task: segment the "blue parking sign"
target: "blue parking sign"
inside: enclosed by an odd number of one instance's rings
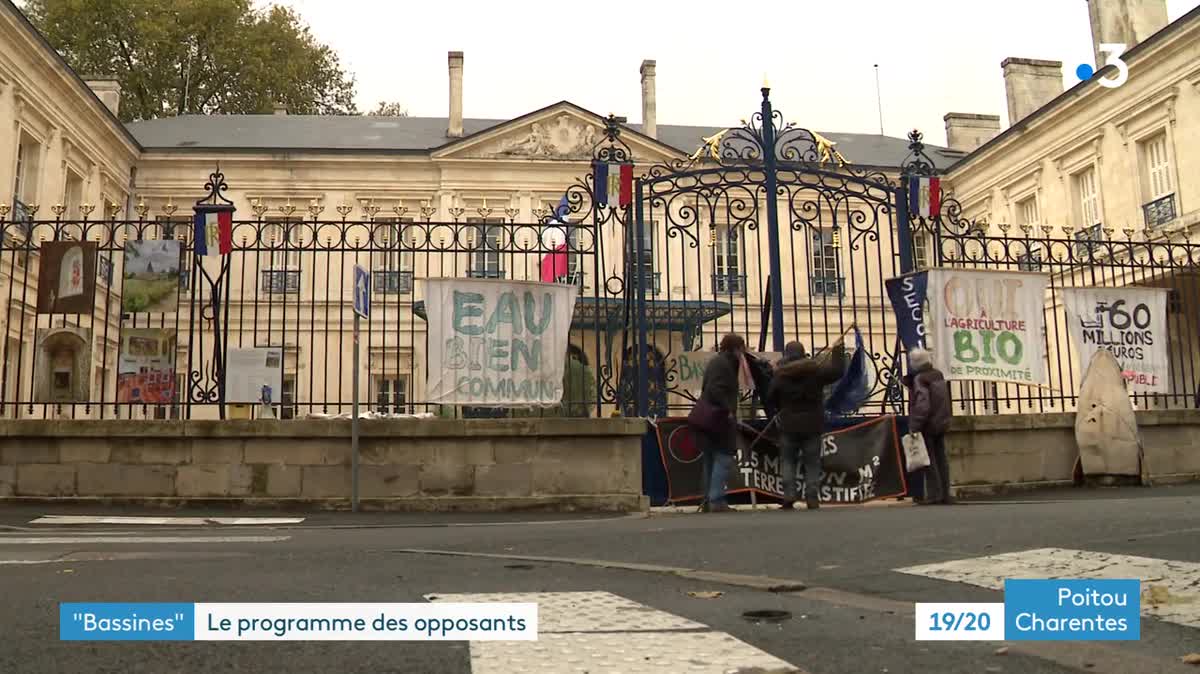
[[[364,319],[369,318],[370,308],[370,277],[367,271],[361,265],[355,265],[353,277],[354,301],[353,309],[356,314]]]

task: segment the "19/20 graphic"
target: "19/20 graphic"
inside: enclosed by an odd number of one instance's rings
[[[1101,43],[1098,50],[1106,56],[1106,62],[1100,67],[1115,66],[1118,71],[1115,78],[1103,78],[1098,81],[1101,86],[1114,89],[1123,85],[1128,79],[1129,72],[1128,66],[1121,58],[1128,46],[1122,43]],[[1088,80],[1095,74],[1095,70],[1091,64],[1083,63],[1076,68],[1076,75],[1082,81]]]

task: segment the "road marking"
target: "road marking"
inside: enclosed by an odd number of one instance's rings
[[[306,518],[236,517],[151,517],[129,516],[89,516],[67,515],[46,515],[28,522],[32,524],[62,525],[112,524],[121,525],[185,525],[189,526],[212,525],[274,525],[302,523]]]
[[[902,568],[897,572],[969,584],[1002,591],[1005,578],[1057,578],[1065,579],[1136,578],[1142,581],[1141,614],[1177,624],[1200,628],[1200,563],[1177,561],[1154,558],[1055,548],[1044,548]]]
[[[188,544],[211,543],[269,543],[289,540],[291,536],[108,536],[74,536],[70,537],[52,536],[36,536],[12,537],[0,535],[0,546],[9,545],[58,545],[81,544],[103,545],[114,544]]]
[[[525,671],[633,673],[658,670],[719,674],[732,671],[760,671],[803,674],[802,670],[723,632],[716,631],[705,625],[605,592],[547,592],[543,593],[441,594],[426,596],[433,602],[530,602],[538,604],[538,640],[518,642],[470,642],[472,674],[496,674]]]

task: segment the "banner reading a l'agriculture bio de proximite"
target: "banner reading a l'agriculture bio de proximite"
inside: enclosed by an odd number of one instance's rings
[[[1035,385],[1047,385],[1044,306],[1048,275],[1035,273],[949,269],[937,269],[928,271],[928,292],[927,337],[935,364],[949,380],[979,380]]]

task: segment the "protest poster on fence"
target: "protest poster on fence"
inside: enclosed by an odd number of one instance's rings
[[[1140,393],[1170,393],[1168,337],[1166,299],[1169,288],[1063,288],[1063,300],[1071,336],[1077,352],[1081,372],[1085,371],[1094,354],[1101,348],[1112,352],[1123,371],[1129,390]]]
[[[885,287],[894,311],[897,322],[897,332],[904,347],[910,351],[916,348],[925,348],[926,335],[924,321],[924,307],[926,301],[929,281],[927,272],[918,272],[885,280]]]
[[[445,278],[426,281],[426,302],[429,330],[429,368],[427,386],[429,401],[443,404],[485,407],[521,407],[558,405],[563,398],[563,375],[571,323],[578,290],[575,285],[505,280]]]
[[[903,495],[907,489],[895,417],[888,415],[825,434],[822,439],[822,474],[819,498],[823,503],[856,503]],[[747,426],[739,425],[737,461],[729,478],[727,493],[754,491],[761,496],[783,500],[782,468],[777,438],[773,433],[760,436]],[[691,429],[684,418],[661,418],[656,425],[662,459],[667,473],[670,502],[699,501],[702,491],[702,459]],[[798,498],[804,499],[803,465],[797,465]]]
[[[667,361],[667,371],[674,373],[673,385],[676,391],[691,393],[698,395],[701,389],[704,371],[710,361],[717,355],[717,351],[711,350],[684,352],[668,356]],[[775,366],[783,355],[776,352],[749,352],[753,357],[763,360]]]
[[[1044,306],[1048,275],[1035,273],[965,269],[935,269],[928,272],[928,312],[926,317],[927,343],[931,349],[934,362],[948,380],[973,380],[1003,382],[1039,386],[1047,385]]]

